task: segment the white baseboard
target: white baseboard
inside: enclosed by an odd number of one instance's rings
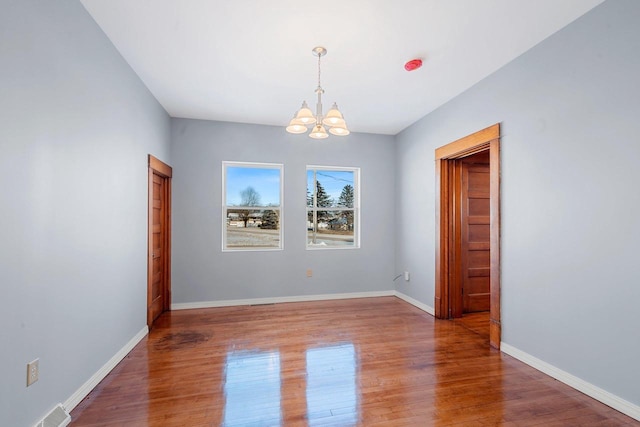
[[[344,299],[365,298],[388,296],[393,296],[397,293],[391,291],[377,291],[357,293],[326,294],[283,297],[256,298],[254,299],[228,300],[212,301],[185,303],[175,303],[171,305],[171,310],[180,310],[206,308],[237,306],[281,303],[292,302],[302,302]]]
[[[422,310],[429,314],[433,316],[435,316],[435,312],[433,307],[427,305],[419,301],[400,292],[396,291],[395,292],[395,296]]]
[[[119,362],[123,360],[132,349],[147,335],[149,331],[147,325],[140,331],[102,367],[70,397],[63,403],[64,408],[70,413],[115,367]]]
[[[581,379],[520,350],[508,344],[501,342],[501,351],[548,375],[593,398],[632,418],[640,421],[640,407],[596,386]]]
[[[250,305],[269,304],[292,302],[301,302],[359,298],[364,298],[390,296],[395,296],[424,311],[433,316],[434,312],[433,307],[427,305],[415,299],[395,290],[377,291],[358,293],[327,294],[302,296],[282,297],[256,298],[252,299],[226,300],[184,303],[175,303],[171,305],[171,310],[181,310],[222,307]]]

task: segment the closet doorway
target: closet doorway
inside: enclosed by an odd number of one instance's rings
[[[436,267],[434,308],[436,317],[444,319],[462,317],[464,312],[489,311],[489,333],[491,346],[499,349],[501,336],[500,293],[500,125],[496,124],[439,148],[435,151],[436,173]]]

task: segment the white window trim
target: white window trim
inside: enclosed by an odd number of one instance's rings
[[[222,221],[221,225],[222,235],[222,252],[253,252],[276,251],[280,251],[284,250],[284,164],[278,163],[244,162],[236,161],[222,161]],[[227,248],[227,241],[226,225],[227,221],[227,209],[230,208],[226,205],[227,197],[226,172],[228,166],[233,167],[240,167],[270,169],[276,169],[280,171],[280,201],[278,207],[269,207],[279,211],[280,224],[279,229],[279,242],[280,244],[278,248],[261,248],[257,247],[239,248]],[[260,210],[255,207],[245,207],[249,210]],[[241,206],[233,206],[234,209],[245,208]]]
[[[307,165],[305,172],[305,181],[309,170],[342,171],[354,172],[354,219],[355,223],[354,230],[354,242],[353,246],[317,246],[309,245],[307,229],[305,232],[305,246],[306,250],[316,251],[331,250],[353,250],[360,249],[361,232],[360,203],[360,196],[361,192],[360,183],[360,175],[361,171],[359,167],[330,166],[322,165]],[[320,210],[353,210],[350,208],[344,208],[337,207],[333,208],[323,208]],[[305,207],[305,223],[306,225],[306,219],[309,208]],[[306,196],[305,198],[305,205],[306,207]]]

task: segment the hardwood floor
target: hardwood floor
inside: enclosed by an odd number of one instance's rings
[[[460,318],[453,319],[453,323],[454,321],[471,332],[478,334],[488,342],[490,337],[489,325],[490,319],[490,314],[489,310],[484,312],[466,313]]]
[[[504,354],[488,347],[488,327],[483,333],[482,314],[454,321],[438,320],[395,297],[376,298],[176,311],[162,314],[152,331],[72,412],[72,426],[460,426],[639,426],[637,422]]]

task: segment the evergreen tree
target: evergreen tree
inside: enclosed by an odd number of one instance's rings
[[[327,193],[320,182],[320,181],[316,180],[316,205],[318,208],[323,207],[330,207],[333,202],[331,198]],[[317,217],[318,221],[323,220],[327,221],[329,214],[327,211],[317,211]]]
[[[274,210],[266,210],[263,212],[261,228],[264,229],[271,229],[276,230],[278,229],[279,221],[278,212]]]
[[[339,198],[338,205],[342,207],[350,208],[354,208],[354,191],[351,185],[347,184],[343,189]],[[347,220],[347,229],[352,231],[353,227],[353,211],[341,211],[341,217]]]
[[[344,186],[344,187],[339,198],[338,205],[342,207],[354,208],[353,207],[354,191],[352,186],[348,184]]]
[[[332,203],[332,201],[331,197],[327,194],[320,181],[316,181],[316,191],[317,207],[330,207]]]

